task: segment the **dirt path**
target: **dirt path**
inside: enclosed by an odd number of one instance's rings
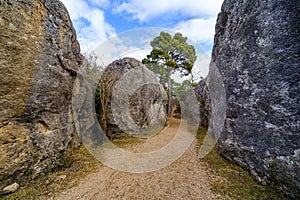
[[[185,153],[176,161],[163,169],[152,172],[136,174],[118,171],[102,165],[100,165],[97,173],[91,174],[84,178],[78,186],[61,193],[53,199],[63,200],[66,199],[72,200],[81,199],[89,200],[108,199],[222,199],[219,195],[213,194],[210,189],[208,171],[197,157],[197,143],[195,140]],[[168,124],[160,134],[149,139],[144,143],[128,148],[134,152],[150,152],[160,148],[169,143],[176,133],[180,122],[178,119],[171,119]]]

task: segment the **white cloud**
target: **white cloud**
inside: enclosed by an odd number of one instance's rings
[[[161,17],[163,18],[168,15],[174,15],[181,16],[180,21],[176,20],[178,24],[170,28],[176,32],[180,32],[191,40],[197,43],[201,43],[207,45],[213,44],[213,40],[215,31],[215,26],[218,12],[220,12],[223,0],[209,0],[211,1],[203,0],[152,0],[149,6],[149,1],[139,0],[128,0],[119,6],[114,10],[118,12],[130,14],[132,18],[143,22],[149,21],[156,17]]]
[[[109,5],[109,0],[87,0],[93,5],[99,7],[105,7]]]
[[[99,57],[105,65],[109,63],[113,60],[125,56],[134,57],[140,60],[146,56],[151,50],[149,43],[153,38],[158,35],[160,31],[166,31],[162,29],[149,30],[143,29],[134,31],[130,31],[113,39],[109,39],[116,35],[115,29],[110,24],[105,21],[104,13],[102,9],[109,6],[109,0],[62,0],[69,12],[74,25],[77,31],[78,39],[81,45],[82,52],[84,53],[94,49],[100,45],[96,52]],[[217,14],[220,11],[222,0],[212,0],[208,1],[204,0],[152,0],[151,2],[142,0],[126,0],[126,2],[117,6],[116,11],[118,12],[130,14],[131,17],[142,22],[148,21],[156,17],[163,17],[169,14],[178,14],[178,16],[182,16],[181,20],[188,18],[186,21],[180,21],[173,27],[171,32],[180,32],[182,33],[197,44],[201,43],[212,44]],[[194,67],[194,71],[200,71],[203,76],[207,75],[209,61],[209,57],[203,54],[203,57],[198,55],[198,59]]]
[[[142,61],[145,57],[146,59],[146,57],[152,49],[150,47],[148,48],[142,48],[138,49],[140,48],[133,49],[125,54],[124,56],[129,57],[135,58],[136,59],[140,61]]]
[[[194,64],[193,71],[195,74],[200,73],[202,77],[206,77],[208,73],[209,69],[210,57],[210,52],[206,52],[204,48],[200,45],[203,44],[212,45],[214,37],[216,20],[217,20],[217,16],[214,16],[207,19],[197,18],[178,23],[173,29],[176,32],[181,32],[182,34],[190,39],[195,47],[197,52],[197,59],[195,63]]]
[[[197,54],[197,59],[195,63],[194,62],[193,70],[194,74],[200,73],[202,77],[206,77],[208,74],[209,70],[209,66],[211,59],[209,55],[203,52],[201,54]]]
[[[143,0],[129,0],[120,5],[114,10],[117,12],[124,12],[132,15],[133,19],[137,19],[141,22],[147,21],[153,18],[163,14],[167,14],[171,12],[178,12],[181,14],[191,17],[197,17],[204,16],[208,17],[211,16],[215,16],[220,10],[223,0],[208,0],[210,1],[204,0],[151,0],[151,2]]]
[[[119,57],[127,52],[131,51],[131,47],[127,46],[123,39],[118,36],[116,36],[106,41],[96,48],[94,51],[100,62],[105,66],[106,66],[116,59],[120,58]]]
[[[213,43],[213,38],[215,31],[216,17],[210,17],[212,18],[204,19],[200,19],[202,18],[188,20],[180,23],[176,25],[173,29],[177,32],[181,32],[184,36],[186,36],[191,40],[198,43]]]
[[[124,57],[131,57],[135,58],[140,61],[144,58],[151,52],[152,48],[150,45],[150,43],[153,39],[155,37],[162,31],[166,31],[166,29],[160,28],[141,28],[137,29],[133,29],[122,33],[118,35],[107,40],[95,49],[95,53],[99,59],[99,63],[103,63],[105,67],[114,60]]]
[[[82,52],[86,52],[95,48],[101,43],[111,37],[116,35],[114,28],[109,24],[105,21],[104,14],[102,10],[96,7],[90,7],[86,1],[82,0],[62,0],[62,1],[68,10],[74,25],[77,30],[78,39],[81,45]],[[99,5],[104,5],[108,0],[89,0],[92,2]],[[84,18],[88,22],[88,24],[83,21]]]

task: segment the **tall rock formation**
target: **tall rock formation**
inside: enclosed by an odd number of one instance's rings
[[[29,0],[23,1],[8,0],[0,2],[0,118],[0,190],[4,186],[30,174],[33,177],[52,169],[62,163],[63,152],[66,152],[78,143],[73,123],[71,108],[71,101],[73,82],[82,60],[79,44],[76,39],[76,35],[67,11],[63,4],[57,0]]]
[[[253,1],[247,0],[225,0],[217,20],[215,40],[212,57],[223,78],[227,99],[227,106],[225,126],[218,141],[218,151],[227,158],[249,169],[260,183],[271,183],[292,197],[300,199],[300,75],[300,4],[298,0],[281,0],[263,1],[257,0]]]

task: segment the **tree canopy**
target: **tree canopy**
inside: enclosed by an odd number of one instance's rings
[[[196,60],[196,52],[194,47],[187,42],[188,38],[183,36],[181,33],[177,33],[173,36],[165,32],[161,32],[159,36],[153,39],[150,43],[153,49],[147,57],[148,58],[144,58],[142,62],[149,65],[149,68],[156,73],[160,72],[160,82],[163,78],[167,80],[168,90],[168,114],[170,114],[171,108],[171,76],[175,71],[179,71],[182,76],[186,76],[190,74],[192,70],[194,63]]]
[[[143,59],[143,64],[154,63],[161,64],[167,67],[167,71],[173,71],[178,70],[184,75],[189,75],[191,72],[194,63],[196,59],[196,53],[195,48],[187,43],[187,37],[184,37],[181,33],[177,33],[172,37],[169,33],[161,32],[159,36],[153,39],[150,43],[153,49],[149,55],[147,55],[147,58]]]

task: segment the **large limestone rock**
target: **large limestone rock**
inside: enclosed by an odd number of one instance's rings
[[[135,136],[148,137],[156,133],[160,128],[164,127],[166,115],[164,102],[166,98],[166,95],[164,90],[157,80],[156,75],[145,67],[141,62],[133,58],[124,58],[115,61],[108,65],[100,79],[102,90],[109,94],[109,99],[106,110],[106,133],[109,138],[117,138],[126,135],[131,135]],[[99,121],[102,127],[104,127],[103,121],[100,116]],[[102,116],[103,112],[100,108],[97,112]]]
[[[24,177],[35,177],[63,163],[62,154],[78,143],[74,128],[70,102],[72,94],[73,82],[82,59],[80,54],[80,50],[73,27],[66,9],[59,0],[28,0],[24,1],[8,0],[0,0],[0,108],[0,188]]]
[[[300,105],[300,34],[300,5],[298,0],[283,0],[261,1],[239,0],[225,0],[218,18],[212,58],[222,75],[227,95],[227,106],[225,127],[218,142],[218,151],[229,159],[249,169],[254,176],[262,183],[271,183],[292,197],[300,199],[300,115],[299,111]]]

